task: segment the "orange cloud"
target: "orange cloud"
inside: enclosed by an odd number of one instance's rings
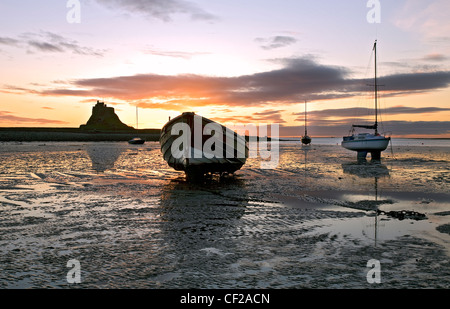
[[[266,111],[254,113],[252,115],[236,116],[232,116],[234,115],[228,117],[224,116],[217,117],[213,116],[211,118],[216,121],[220,123],[232,123],[236,124],[240,123],[241,124],[254,123],[265,124],[274,123],[281,124],[286,123],[281,114],[284,111],[280,111]]]
[[[8,124],[8,123],[13,124],[22,123],[36,125],[42,125],[55,124],[64,125],[69,123],[67,122],[58,120],[39,118],[31,118],[15,116],[13,113],[6,111],[0,111],[0,122]]]
[[[10,85],[5,90],[22,93],[27,92],[47,96],[73,96],[101,98],[124,101],[145,108],[160,108],[168,110],[181,110],[179,108],[209,106],[240,107],[297,104],[302,97],[312,101],[329,100],[358,96],[367,91],[367,84],[370,80],[349,78],[350,74],[349,70],[338,67],[321,65],[309,58],[285,59],[285,67],[277,70],[234,77],[223,77],[188,74],[172,76],[153,74],[144,74],[103,78],[80,79],[68,82],[67,86],[57,85],[56,88],[39,90],[18,88]],[[391,96],[426,92],[446,88],[450,85],[450,71],[406,73],[386,76],[380,78],[387,86],[382,88],[386,96]]]

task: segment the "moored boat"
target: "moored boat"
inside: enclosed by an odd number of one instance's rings
[[[145,142],[145,140],[139,137],[135,137],[128,141],[129,144],[140,145],[144,144]],[[136,130],[138,130],[138,123],[139,125],[138,118],[138,108],[136,105]]]
[[[375,85],[374,83],[375,91],[375,125],[353,125],[351,135],[343,137],[342,146],[347,149],[358,153],[358,159],[365,159],[369,151],[371,153],[372,159],[379,160],[381,157],[381,152],[386,150],[391,140],[391,138],[384,135],[380,134],[378,130],[379,126],[378,117],[378,94],[377,71],[377,42],[376,40],[373,48],[375,55]],[[356,133],[355,128],[360,128],[374,130],[374,133]]]
[[[312,140],[309,136],[305,135],[306,136],[303,136],[301,140],[303,145],[307,145],[311,144]]]
[[[190,112],[186,112],[181,115],[173,119],[169,120],[161,130],[160,139],[161,149],[164,159],[170,166],[176,170],[185,172],[188,177],[194,177],[203,176],[207,174],[232,174],[241,168],[245,164],[248,157],[248,145],[244,137],[218,123]]]
[[[145,143],[145,140],[138,137],[135,137],[128,141],[129,144],[133,144],[140,145]]]
[[[308,137],[307,126],[307,103],[305,100],[305,133],[303,137],[301,139],[302,144],[305,145],[310,145],[312,141],[312,139],[309,135]]]

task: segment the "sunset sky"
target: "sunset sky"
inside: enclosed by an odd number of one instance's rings
[[[450,137],[450,0],[379,0],[314,0],[82,0],[78,1],[54,0],[1,0],[0,7],[0,127],[76,127],[86,123],[97,100],[115,108],[117,114],[124,123],[136,127],[135,110],[139,105],[139,128],[161,128],[169,119],[185,111],[192,111],[221,123],[250,123],[259,124],[280,123],[282,136],[301,136],[304,131],[304,101],[308,101],[308,130],[311,136],[341,136],[347,134],[352,123],[372,122],[370,112],[373,107],[372,81],[373,77],[373,42],[378,39],[378,62],[383,128],[398,137]]]

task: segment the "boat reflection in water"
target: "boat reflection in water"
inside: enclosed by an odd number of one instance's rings
[[[373,199],[364,199],[355,201],[350,204],[351,208],[358,209],[365,211],[370,211],[374,213],[374,223],[369,225],[368,227],[373,226],[374,232],[374,238],[375,246],[377,246],[378,233],[379,223],[380,206],[387,204],[392,204],[392,201],[388,199],[384,200],[379,198],[379,194],[378,183],[379,178],[389,177],[389,169],[385,165],[378,163],[363,163],[360,162],[356,163],[348,163],[342,165],[344,173],[357,176],[359,178],[365,179],[369,179],[373,178],[374,182],[373,181],[374,194]]]
[[[381,177],[388,177],[390,174],[389,170],[386,165],[380,163],[375,161],[375,162],[358,161],[357,163],[350,163],[342,164],[343,171],[345,174],[349,174],[357,176],[360,178],[373,178],[376,180]]]
[[[161,225],[161,239],[166,255],[173,256],[176,261],[178,269],[193,272],[197,269],[201,269],[210,262],[210,255],[223,256],[234,254],[242,248],[235,248],[239,242],[235,234],[249,203],[248,190],[245,185],[245,181],[236,176],[223,178],[219,181],[208,180],[204,183],[186,181],[184,177],[175,178],[163,186],[160,199],[159,216],[161,221],[166,223]]]
[[[87,145],[86,151],[92,163],[92,168],[97,172],[101,173],[114,168],[115,163],[119,158],[121,154],[126,150],[113,144],[92,143]]]
[[[383,222],[383,234],[389,238],[388,234],[396,235],[402,232],[401,224],[409,225],[414,221],[426,221],[427,216],[424,214],[411,209],[398,208],[403,206],[410,207],[415,203],[410,199],[400,194],[399,200],[391,198],[392,192],[387,196],[381,198],[379,190],[379,180],[390,176],[389,170],[384,164],[374,163],[357,164],[353,163],[351,164],[342,164],[344,173],[348,174],[355,175],[362,180],[373,178],[373,184],[374,192],[372,198],[364,199],[357,199],[353,202],[348,203],[348,207],[374,213],[374,223],[366,226],[367,227],[373,228],[375,245],[377,245],[377,241],[381,238],[379,234],[380,222],[380,217]],[[371,232],[365,232],[368,236]],[[354,193],[354,198],[358,195]],[[400,223],[405,220],[407,222]]]

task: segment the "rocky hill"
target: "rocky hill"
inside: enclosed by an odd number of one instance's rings
[[[85,125],[81,125],[79,129],[86,130],[103,130],[125,131],[134,130],[134,128],[123,123],[115,113],[114,108],[107,106],[104,102],[97,101],[97,104],[93,108],[91,117]]]

